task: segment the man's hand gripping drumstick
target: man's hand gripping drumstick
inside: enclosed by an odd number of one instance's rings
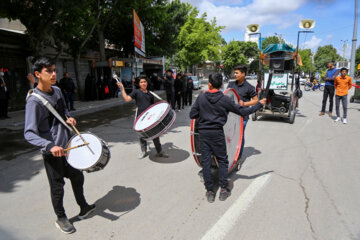
[[[70,118],[66,116],[67,120],[66,123],[70,124],[74,130],[77,134],[87,147],[94,156],[95,154],[91,148],[90,149],[89,143],[87,143],[85,139],[82,136],[75,126],[76,124],[76,120],[74,118],[70,117]]]

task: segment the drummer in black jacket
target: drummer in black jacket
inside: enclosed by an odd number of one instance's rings
[[[228,113],[231,112],[242,116],[246,116],[258,110],[263,105],[266,103],[266,99],[262,99],[258,104],[251,108],[244,108],[233,102],[230,98],[226,96],[219,90],[222,85],[222,75],[218,73],[214,73],[209,76],[209,81],[208,83],[209,91],[202,94],[197,98],[190,112],[190,119],[197,119],[199,135],[200,146],[203,162],[202,161],[205,186],[207,191],[206,195],[208,202],[213,202],[215,198],[215,194],[213,189],[214,185],[211,175],[211,155],[213,154],[217,157],[219,165],[219,186],[221,187],[219,199],[222,201],[226,200],[231,194],[227,181],[228,173],[228,159],[224,132],[223,127],[227,120]]]
[[[137,117],[150,106],[154,103],[154,97],[147,89],[148,84],[146,75],[141,75],[135,79],[135,84],[136,88],[128,96],[121,82],[116,83],[121,90],[122,96],[126,103],[134,99],[136,102],[138,108],[137,113]],[[167,158],[168,156],[162,149],[159,138],[160,137],[152,139],[154,144],[157,152],[156,157],[162,157]],[[141,154],[139,155],[139,159],[144,158],[147,154],[147,141],[143,138],[139,138],[141,149]]]

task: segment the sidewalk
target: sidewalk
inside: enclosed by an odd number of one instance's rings
[[[76,117],[87,114],[95,112],[117,106],[126,102],[120,96],[117,98],[113,98],[104,100],[86,101],[74,101],[74,106],[76,110],[74,111],[70,111],[71,116]],[[10,118],[4,120],[0,120],[0,129],[20,130],[24,128],[25,116],[25,110],[18,110],[20,111],[9,112],[8,114]],[[163,98],[164,96],[164,90],[154,91]]]

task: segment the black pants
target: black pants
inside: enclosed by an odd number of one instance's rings
[[[185,105],[189,104],[190,107],[192,104],[192,90],[186,90],[185,95]]]
[[[50,187],[51,198],[53,206],[55,213],[58,217],[62,217],[66,216],[64,206],[63,208],[64,185],[65,184],[64,177],[69,178],[71,182],[73,191],[77,204],[82,208],[88,205],[87,204],[83,192],[84,176],[82,172],[70,166],[66,161],[65,157],[54,157],[51,155],[43,155],[44,163]]]
[[[153,142],[155,146],[157,153],[160,153],[162,149],[161,146],[161,144],[159,138],[155,138],[154,140],[153,138]],[[139,139],[140,143],[141,149],[142,152],[146,152],[147,150],[147,141],[144,139],[140,137]]]
[[[322,107],[321,112],[325,112],[326,104],[328,96],[329,98],[330,103],[329,108],[329,112],[332,112],[333,108],[333,102],[335,90],[334,86],[325,85],[324,91],[323,94]]]
[[[167,101],[171,106],[172,109],[175,109],[175,97],[174,95],[176,94],[169,92],[166,93],[167,97]]]
[[[184,90],[181,95],[182,101],[182,106],[183,108],[186,104],[187,106],[186,102],[186,98],[185,100],[186,94],[186,90]]]
[[[8,115],[8,99],[6,98],[2,99],[0,99],[0,117],[7,117]]]
[[[218,160],[219,168],[219,186],[223,188],[227,186],[228,168],[228,157],[226,149],[226,145],[224,133],[222,130],[217,130],[219,131],[203,132],[199,131],[200,150],[201,148],[203,170],[203,174],[205,185],[206,191],[213,190],[214,185],[213,180],[211,174],[211,168],[212,154],[216,156]]]
[[[179,110],[180,108],[181,110],[181,96],[183,95],[176,93],[176,97],[175,101],[176,99],[176,104]]]

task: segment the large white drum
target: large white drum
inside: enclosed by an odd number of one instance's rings
[[[91,133],[81,133],[81,135],[88,144],[89,145],[69,150],[66,153],[66,158],[68,163],[74,168],[85,171],[90,172],[101,170],[106,166],[111,156],[110,151],[106,142]],[[74,135],[68,142],[67,148],[78,146],[84,144],[83,140],[77,135]]]
[[[243,139],[243,117],[236,114],[230,112],[226,123],[223,128],[225,137],[229,164],[228,167],[228,171],[230,172],[237,166],[239,158],[242,143]],[[190,133],[191,137],[191,147],[194,159],[198,166],[202,168],[202,160],[200,147],[199,140],[199,135],[197,127],[196,120],[192,118],[191,125],[191,129]],[[238,95],[234,89],[228,89],[224,91],[224,94],[232,99],[236,103],[238,103],[240,99]],[[213,156],[213,160],[211,166],[216,169],[219,165],[215,156]]]
[[[176,114],[171,108],[169,104],[165,101],[160,101],[150,106],[137,117],[134,123],[133,128],[142,138],[150,140],[159,137],[167,131],[173,124],[176,118]]]

